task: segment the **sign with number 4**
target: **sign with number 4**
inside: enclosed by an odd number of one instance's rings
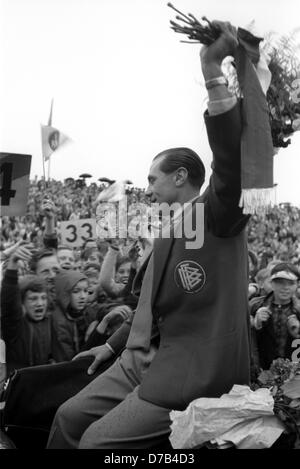
[[[29,186],[29,178],[31,163],[31,155],[8,153],[4,153],[0,152],[0,186],[1,208],[1,216],[21,216],[26,214],[27,208],[27,202]]]

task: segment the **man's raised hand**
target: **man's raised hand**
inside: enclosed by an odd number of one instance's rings
[[[202,65],[215,64],[220,66],[223,60],[228,56],[234,56],[236,49],[238,45],[237,32],[236,28],[232,26],[230,22],[212,21],[213,26],[220,31],[220,35],[211,45],[202,47],[200,54]]]
[[[11,263],[15,263],[19,260],[21,260],[27,262],[31,259],[33,252],[34,247],[32,244],[22,240],[22,241],[17,242],[13,247],[9,248],[9,252],[7,254],[9,257],[9,262]]]
[[[46,218],[50,219],[54,218],[55,213],[56,209],[55,205],[53,201],[49,199],[45,199],[42,201],[41,210],[42,212]]]

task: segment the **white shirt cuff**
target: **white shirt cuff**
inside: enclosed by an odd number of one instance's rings
[[[114,349],[110,346],[111,345],[106,342],[105,344],[110,351],[115,355],[115,352]]]

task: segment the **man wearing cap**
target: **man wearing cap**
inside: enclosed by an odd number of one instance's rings
[[[258,360],[255,364],[264,369],[268,369],[273,361],[278,358],[286,358],[290,359],[293,352],[292,343],[294,339],[300,337],[300,304],[295,297],[295,293],[297,288],[297,283],[300,276],[298,270],[293,264],[287,263],[279,263],[271,271],[271,281],[272,291],[263,297],[255,298],[250,302],[250,313],[253,318],[254,340]]]

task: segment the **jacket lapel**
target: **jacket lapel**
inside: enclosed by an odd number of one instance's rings
[[[184,237],[183,230],[183,218],[181,217],[175,225],[175,229],[172,225],[169,238],[159,238],[155,239],[153,251],[154,260],[153,275],[152,305],[154,304],[165,268],[175,238],[179,237]],[[191,217],[193,209],[195,203],[203,200],[199,197],[192,203],[190,207],[185,209],[183,213],[187,217]],[[181,232],[181,236],[176,235]]]
[[[136,274],[133,280],[131,291],[131,293],[137,296],[139,296],[143,280],[144,275],[152,253],[151,251],[145,260],[143,262]]]
[[[153,306],[158,291],[163,273],[170,253],[170,251],[174,241],[174,233],[172,227],[169,238],[159,238],[155,239],[153,251],[154,260],[153,273],[153,278],[152,299],[152,304]]]

